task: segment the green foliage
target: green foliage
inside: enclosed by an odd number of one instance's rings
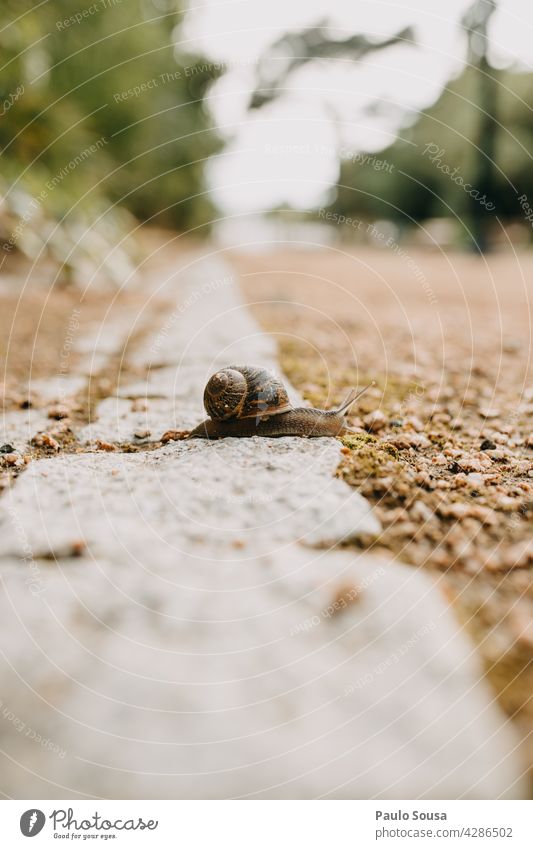
[[[22,190],[32,197],[39,196],[50,179],[55,179],[54,189],[47,192],[42,204],[58,218],[72,212],[93,218],[111,203],[122,203],[140,219],[184,229],[204,225],[213,213],[203,182],[205,158],[219,148],[201,99],[213,75],[201,70],[202,58],[182,52],[177,45],[183,12],[174,0],[77,0],[60,0],[38,4],[24,0],[4,0],[0,40],[0,61],[4,67],[0,89],[5,112],[0,122],[1,175],[13,191]]]
[[[288,32],[270,46],[263,56],[259,65],[258,82],[250,101],[250,109],[260,108],[276,99],[293,73],[303,66],[319,58],[326,59],[345,58],[359,60],[368,55],[394,45],[412,43],[414,39],[414,33],[411,27],[404,28],[389,38],[380,40],[372,39],[363,34],[356,34],[340,39],[330,33],[327,19],[313,26],[298,32]],[[283,59],[282,68],[279,62],[272,62],[273,58]]]
[[[465,191],[439,164],[448,166],[449,170],[481,190],[475,183],[476,166],[480,153],[476,140],[480,114],[478,103],[478,70],[470,68],[448,85],[436,103],[416,117],[415,122],[400,131],[398,139],[389,147],[375,155],[393,168],[379,170],[347,160],[340,164],[337,194],[331,206],[336,213],[372,218],[389,218],[404,224],[433,217],[448,216],[463,220],[472,209]],[[498,119],[490,200],[496,206],[492,214],[505,218],[520,217],[518,194],[524,193],[533,198],[533,173],[529,152],[533,147],[533,75],[491,69],[490,73],[495,77],[496,102],[493,107]],[[433,159],[425,150],[429,144],[437,145],[442,153]]]

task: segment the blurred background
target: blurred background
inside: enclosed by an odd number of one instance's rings
[[[2,67],[0,141],[2,152],[0,222],[4,260],[19,252],[34,259],[42,250],[61,265],[63,276],[90,269],[94,251],[104,248],[108,275],[120,282],[131,247],[120,239],[132,228],[132,219],[205,236],[211,229],[225,241],[254,239],[261,233],[299,232],[304,223],[326,239],[371,243],[377,240],[370,224],[395,239],[483,252],[508,243],[530,244],[533,172],[530,166],[533,89],[531,84],[532,24],[525,20],[521,0],[450,0],[445,9],[435,0],[417,0],[409,4],[312,0],[289,7],[277,0],[268,5],[213,0],[191,7],[175,0],[96,0],[92,3],[35,3],[6,0],[0,38]]]

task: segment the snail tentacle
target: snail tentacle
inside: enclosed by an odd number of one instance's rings
[[[355,387],[349,392],[347,397],[335,411],[339,413],[343,413],[346,414],[350,407],[370,388],[375,385],[375,381],[373,379],[369,384],[362,389],[358,391]]]

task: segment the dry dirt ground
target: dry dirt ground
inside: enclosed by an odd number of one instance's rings
[[[100,400],[111,395],[119,381],[137,373],[129,367],[128,352],[138,344],[146,318],[157,323],[162,306],[148,299],[135,287],[122,290],[117,287],[81,286],[63,284],[55,269],[44,264],[34,265],[21,257],[14,257],[2,265],[2,282],[0,293],[0,414],[31,408],[32,412],[47,414],[50,423],[46,432],[53,442],[32,442],[25,457],[26,465],[31,459],[54,454],[58,451],[78,452],[88,450],[79,445],[76,435],[77,429],[92,420],[95,407]],[[76,341],[92,334],[98,338],[99,332],[113,325],[123,314],[132,314],[131,326],[124,348],[113,355],[107,355],[104,366],[76,349]],[[83,359],[87,364],[86,379],[66,402],[57,403],[42,395],[39,386],[40,382],[80,375],[80,363]],[[17,463],[13,465],[8,443],[0,439],[0,493],[25,469]],[[155,231],[143,237],[143,249],[148,252],[164,238]],[[124,450],[137,450],[137,446],[124,446]],[[98,341],[94,351],[98,357]]]
[[[345,439],[345,459],[337,474],[360,489],[376,509],[385,529],[374,546],[415,567],[432,571],[478,645],[490,679],[505,709],[528,734],[533,726],[533,533],[533,388],[531,380],[531,301],[533,294],[533,255],[506,253],[483,258],[403,249],[323,249],[231,254],[230,258],[241,274],[245,295],[261,325],[276,336],[283,368],[296,387],[313,406],[332,406],[352,387],[376,380],[376,384],[361,400],[350,421],[357,433]]]

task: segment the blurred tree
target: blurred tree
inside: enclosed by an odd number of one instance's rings
[[[373,169],[370,165],[356,164],[348,160],[341,162],[336,196],[331,205],[332,209],[346,215],[357,215],[369,218],[388,218],[407,225],[435,217],[453,217],[473,228],[474,238],[478,239],[475,220],[483,217],[483,249],[489,239],[490,227],[496,214],[503,219],[515,218],[520,214],[515,187],[520,186],[520,192],[533,198],[533,175],[530,152],[533,147],[533,75],[506,70],[498,73],[498,134],[489,142],[493,146],[489,161],[491,172],[486,182],[475,169],[475,160],[480,157],[487,161],[477,148],[487,149],[476,142],[479,133],[478,110],[472,108],[472,95],[478,81],[477,68],[467,67],[462,75],[449,84],[434,105],[421,112],[413,123],[400,131],[398,139],[391,145],[374,156],[388,167]],[[454,172],[474,188],[476,197],[471,197],[460,184],[451,179]],[[491,211],[478,202],[484,194],[495,208]],[[462,240],[466,244],[472,245],[472,238],[463,229]]]
[[[414,36],[411,28],[406,28],[387,39],[375,40],[361,34],[355,34],[344,39],[333,38],[328,32],[328,21],[324,20],[316,25],[296,33],[288,33],[283,36],[270,47],[259,63],[258,76],[258,83],[251,97],[250,108],[259,108],[278,97],[291,74],[304,65],[316,59],[325,58],[333,59],[344,57],[358,60],[372,53],[396,44],[412,42]],[[276,58],[282,61],[278,62],[272,62]]]
[[[4,70],[0,92],[5,109],[0,125],[1,173],[8,185],[20,188],[37,197],[50,178],[56,178],[55,188],[47,193],[42,203],[60,217],[77,202],[92,215],[110,202],[123,202],[138,218],[184,229],[207,223],[213,213],[204,184],[204,160],[220,146],[203,105],[204,92],[214,75],[200,57],[181,50],[178,43],[183,4],[175,0],[91,0],[74,6],[70,0],[34,4],[31,0],[4,0],[0,45],[0,59]],[[23,93],[9,106],[14,92],[23,88]]]
[[[467,60],[470,66],[475,69],[476,92],[475,97],[478,113],[477,125],[472,138],[473,146],[472,185],[488,198],[493,197],[495,192],[494,163],[496,151],[498,124],[496,116],[499,90],[499,86],[495,70],[490,66],[488,56],[488,39],[487,32],[490,20],[497,8],[496,0],[475,0],[461,20],[468,37],[468,51]],[[466,214],[472,239],[472,247],[482,253],[486,251],[489,244],[488,233],[490,225],[489,218],[490,213],[485,206],[479,204],[474,197],[469,197]]]
[[[348,216],[391,219],[401,226],[435,217],[454,217],[461,223],[459,239],[465,244],[482,252],[488,248],[495,217],[514,218],[520,214],[516,189],[533,198],[533,175],[529,152],[533,147],[533,74],[496,70],[489,61],[488,27],[497,7],[497,0],[474,0],[461,20],[461,27],[467,38],[467,64],[462,74],[449,82],[434,105],[420,113],[409,114],[394,143],[379,153],[342,158],[339,164],[339,175],[330,210]],[[321,26],[283,36],[267,53],[260,64],[258,81],[250,106],[257,108],[279,96],[290,74],[303,64],[322,57],[363,56],[373,49],[382,49],[393,43],[411,43],[414,39],[410,30],[398,33],[389,40],[373,44],[366,36],[356,35],[340,41],[331,39]]]

